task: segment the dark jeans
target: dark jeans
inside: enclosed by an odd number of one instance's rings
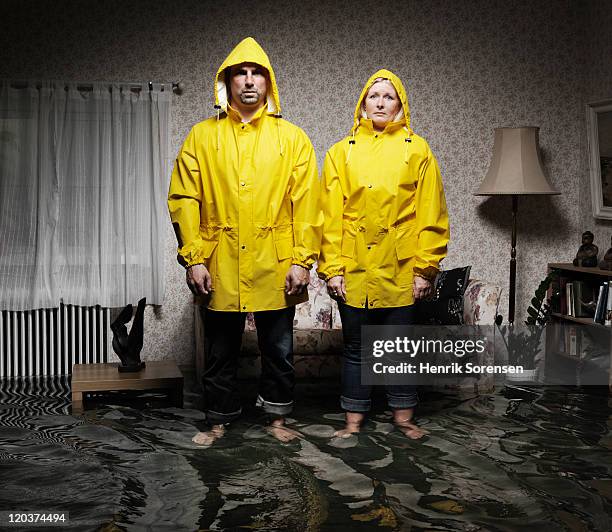
[[[205,309],[205,346],[204,371],[202,379],[207,420],[211,424],[221,424],[230,422],[241,414],[241,405],[237,377],[239,356],[245,324],[246,313],[213,311]],[[295,383],[293,361],[293,321],[296,307],[290,307],[284,309],[254,313],[258,342],[262,358],[262,368],[257,403],[265,412],[278,415],[284,415],[291,412],[293,404],[293,392]]]
[[[342,364],[342,385],[341,406],[345,411],[365,413],[371,409],[371,386],[361,384],[362,347],[361,342],[361,327],[368,325],[409,325],[414,323],[414,310],[412,305],[402,307],[374,309],[352,307],[339,302],[339,309],[341,318],[344,344]],[[419,403],[415,385],[394,385],[386,387],[388,403],[391,409],[402,409],[415,407]]]

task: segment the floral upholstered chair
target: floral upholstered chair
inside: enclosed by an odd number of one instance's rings
[[[341,323],[337,305],[328,295],[325,282],[318,278],[313,269],[308,288],[310,300],[297,306],[294,322],[294,362],[297,376],[316,378],[338,376],[342,346]],[[463,323],[470,325],[486,324],[493,326],[502,290],[486,282],[478,280],[468,280],[469,267],[465,273],[465,291],[461,285],[463,304]],[[258,375],[259,361],[254,319],[252,315],[248,313],[242,352],[241,376]],[[196,311],[196,370],[200,375],[203,367],[203,325],[200,311]],[[478,385],[478,392],[492,387],[492,382],[486,382],[486,376]]]

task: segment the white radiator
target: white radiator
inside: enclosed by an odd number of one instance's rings
[[[97,306],[93,307],[83,307],[61,304],[59,308],[27,311],[0,311],[0,377],[53,376],[70,375],[73,363],[86,363],[107,362],[112,340],[110,309]]]

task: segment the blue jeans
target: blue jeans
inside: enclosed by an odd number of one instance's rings
[[[371,404],[371,385],[362,385],[361,380],[362,350],[361,341],[361,327],[368,325],[409,325],[414,323],[414,310],[412,305],[402,307],[374,309],[352,307],[340,302],[338,306],[341,318],[344,344],[342,364],[342,384],[341,407],[346,411],[362,413],[370,412]],[[385,387],[389,406],[393,410],[400,409],[413,408],[419,403],[415,385],[394,385]]]
[[[241,404],[237,378],[239,356],[245,324],[246,313],[213,311],[205,308],[205,321],[204,370],[202,381],[207,421],[211,424],[223,424],[232,421],[241,414]],[[291,412],[293,405],[293,394],[295,382],[293,362],[293,321],[296,307],[289,307],[284,309],[258,312],[254,313],[258,342],[262,358],[262,367],[257,405],[268,413],[282,416]]]

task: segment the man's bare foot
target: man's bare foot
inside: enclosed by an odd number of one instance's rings
[[[428,434],[428,430],[422,429],[412,422],[414,412],[414,408],[408,409],[394,410],[394,425],[407,437],[414,440],[422,438],[424,435]]]
[[[353,433],[359,433],[361,425],[365,416],[361,413],[351,412],[346,412],[345,417],[345,428],[334,432],[334,436],[336,437],[345,439],[350,437]]]
[[[213,425],[209,431],[199,432],[192,438],[192,442],[202,446],[210,446],[216,440],[222,437],[225,433],[225,429],[223,425]]]
[[[298,432],[289,428],[285,425],[285,418],[279,418],[274,420],[266,427],[266,431],[270,434],[276,439],[282,443],[287,443],[297,438],[301,438],[303,436]]]

